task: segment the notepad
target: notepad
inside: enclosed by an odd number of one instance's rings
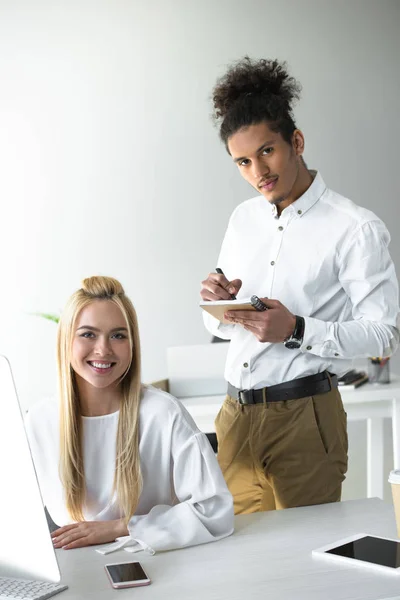
[[[251,303],[251,298],[243,298],[236,300],[205,301],[200,302],[200,307],[209,313],[223,323],[228,324],[230,323],[224,319],[224,313],[230,310],[255,310],[254,306]]]

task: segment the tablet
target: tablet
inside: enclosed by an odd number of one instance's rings
[[[360,566],[367,566],[387,573],[391,572],[400,576],[400,540],[380,537],[362,533],[360,533],[317,549],[312,552],[314,556],[320,557],[345,563]]]

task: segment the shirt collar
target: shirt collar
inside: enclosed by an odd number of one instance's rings
[[[305,214],[320,198],[327,188],[319,172],[314,170],[310,170],[311,175],[313,176],[313,180],[310,186],[303,195],[285,209],[282,211],[282,215],[292,214],[299,218]],[[274,204],[271,207],[273,217],[278,218],[277,208]]]

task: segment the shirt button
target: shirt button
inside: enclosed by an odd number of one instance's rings
[[[302,214],[302,210],[298,210],[297,212],[300,216]]]
[[[272,266],[276,265],[275,264],[274,260],[273,262],[272,260],[270,264],[272,265],[270,266]]]
[[[246,368],[248,367],[248,363],[246,361],[244,364],[243,362],[243,367]]]
[[[279,226],[278,229],[279,231],[283,231],[283,226]]]
[[[308,347],[305,349],[310,350],[312,349],[312,346],[306,346]]]

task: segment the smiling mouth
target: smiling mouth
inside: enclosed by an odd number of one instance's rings
[[[116,363],[114,362],[110,362],[104,363],[106,362],[91,361],[87,361],[87,362],[92,369],[97,373],[105,373],[109,372]]]

